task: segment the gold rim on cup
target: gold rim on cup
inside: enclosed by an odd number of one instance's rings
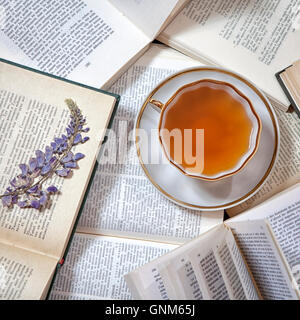
[[[231,84],[227,82],[217,80],[209,79],[200,79],[202,80],[195,81],[187,84],[181,87],[170,97],[166,103],[163,103],[157,100],[152,99],[148,102],[160,109],[161,113],[159,124],[158,129],[159,127],[159,141],[167,160],[174,166],[178,169],[185,175],[189,177],[207,181],[217,181],[234,175],[241,171],[249,162],[253,157],[258,149],[262,129],[262,125],[261,120],[248,97],[247,97],[242,93],[236,87]],[[190,86],[195,85],[202,82],[210,82],[216,84],[220,84],[231,87],[235,92],[245,100],[246,100],[251,110],[257,121],[258,129],[256,134],[255,145],[253,150],[250,154],[239,167],[239,168],[234,171],[224,174],[215,178],[211,178],[204,176],[197,176],[186,172],[178,166],[176,162],[171,160],[168,155],[163,145],[160,133],[162,120],[162,113],[173,100],[177,95],[177,94],[185,88]],[[225,171],[230,171],[229,169]],[[247,154],[248,150],[245,154]]]
[[[145,174],[155,188],[168,198],[176,203],[186,207],[201,210],[215,210],[233,207],[234,206],[242,202],[257,192],[263,184],[271,172],[274,167],[275,161],[277,157],[279,148],[279,137],[277,121],[269,104],[263,95],[254,85],[238,75],[227,70],[214,67],[197,67],[195,68],[191,68],[177,73],[167,78],[152,90],[144,102],[137,116],[135,127],[136,131],[135,138],[135,142],[138,159]],[[182,75],[197,71],[215,71],[232,76],[244,83],[256,93],[263,102],[267,109],[273,125],[275,138],[274,145],[274,151],[269,165],[265,173],[259,182],[248,192],[243,196],[231,202],[215,206],[203,206],[189,203],[176,198],[168,193],[155,182],[149,173],[143,161],[138,144],[139,138],[137,131],[140,127],[140,122],[145,109],[148,104],[156,92],[168,82]]]

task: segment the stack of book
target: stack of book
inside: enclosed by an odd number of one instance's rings
[[[61,134],[67,125],[65,99],[71,98],[78,104],[87,120],[90,140],[82,146],[85,157],[69,179],[54,179],[60,193],[54,196],[50,209],[37,211],[33,208],[22,209],[15,205],[0,208],[0,299],[39,299],[47,297],[54,299],[128,299],[132,298],[187,299],[258,299],[299,298],[299,289],[300,239],[297,232],[299,211],[300,156],[299,152],[300,122],[296,114],[289,112],[290,101],[274,75],[300,59],[300,31],[294,23],[298,17],[300,1],[247,1],[207,1],[203,0],[135,1],[108,0],[97,2],[86,0],[55,2],[43,1],[28,1],[0,2],[0,137],[0,186],[4,193],[12,178],[18,175],[18,164],[28,162],[34,151],[47,146],[53,137]],[[230,69],[249,79],[267,95],[274,107],[281,130],[281,143],[278,161],[268,180],[255,196],[227,212],[229,216],[236,216],[223,224],[223,211],[203,212],[182,208],[172,203],[155,190],[144,175],[135,154],[135,147],[123,138],[130,136],[137,113],[148,93],[164,78],[178,71],[204,64],[215,65]],[[295,109],[299,106],[294,73],[280,74],[293,98]],[[107,130],[110,126],[124,140],[118,141],[117,161],[106,160],[106,151],[113,148],[115,142]],[[267,250],[271,256],[267,263],[262,257]],[[162,44],[150,43],[157,38]],[[103,143],[106,132],[108,137],[107,142]],[[97,156],[101,145],[101,157]]]

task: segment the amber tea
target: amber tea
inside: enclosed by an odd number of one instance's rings
[[[195,159],[199,143],[204,143],[202,151],[204,151],[203,165],[199,173],[205,176],[214,176],[219,173],[234,169],[239,163],[241,159],[248,151],[250,147],[250,139],[253,128],[253,124],[245,108],[245,104],[251,105],[250,101],[228,83],[212,80],[202,80],[197,82],[186,85],[177,91],[175,95],[163,106],[160,122],[160,139],[164,149],[170,161],[178,165],[181,170],[190,174],[197,173],[200,167],[195,162],[191,164],[191,159]],[[204,139],[197,142],[196,136],[197,130],[202,129]],[[176,134],[162,134],[162,132],[180,132],[182,139]],[[185,131],[190,133],[189,139],[184,139]]]

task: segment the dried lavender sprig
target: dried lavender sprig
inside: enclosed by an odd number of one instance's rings
[[[7,188],[4,194],[0,195],[3,205],[7,207],[11,207],[15,204],[22,208],[29,207],[39,209],[47,205],[50,194],[55,194],[59,190],[54,186],[49,186],[45,192],[42,188],[43,183],[51,177],[54,173],[61,177],[67,177],[72,171],[71,169],[77,168],[77,162],[85,156],[81,153],[72,154],[71,149],[76,145],[88,141],[88,137],[82,137],[82,133],[88,132],[90,128],[82,128],[86,125],[86,121],[83,117],[81,111],[72,99],[66,99],[65,101],[70,111],[70,123],[66,129],[67,135],[62,134],[61,138],[54,138],[50,145],[46,147],[45,153],[39,150],[35,151],[36,157],[29,160],[29,165],[23,164],[19,165],[22,173],[10,181],[11,186]]]

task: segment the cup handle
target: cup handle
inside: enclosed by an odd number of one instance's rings
[[[149,101],[151,102],[149,102],[153,109],[159,112],[161,112],[162,109],[164,105],[163,103],[157,100],[153,99],[151,100]]]

